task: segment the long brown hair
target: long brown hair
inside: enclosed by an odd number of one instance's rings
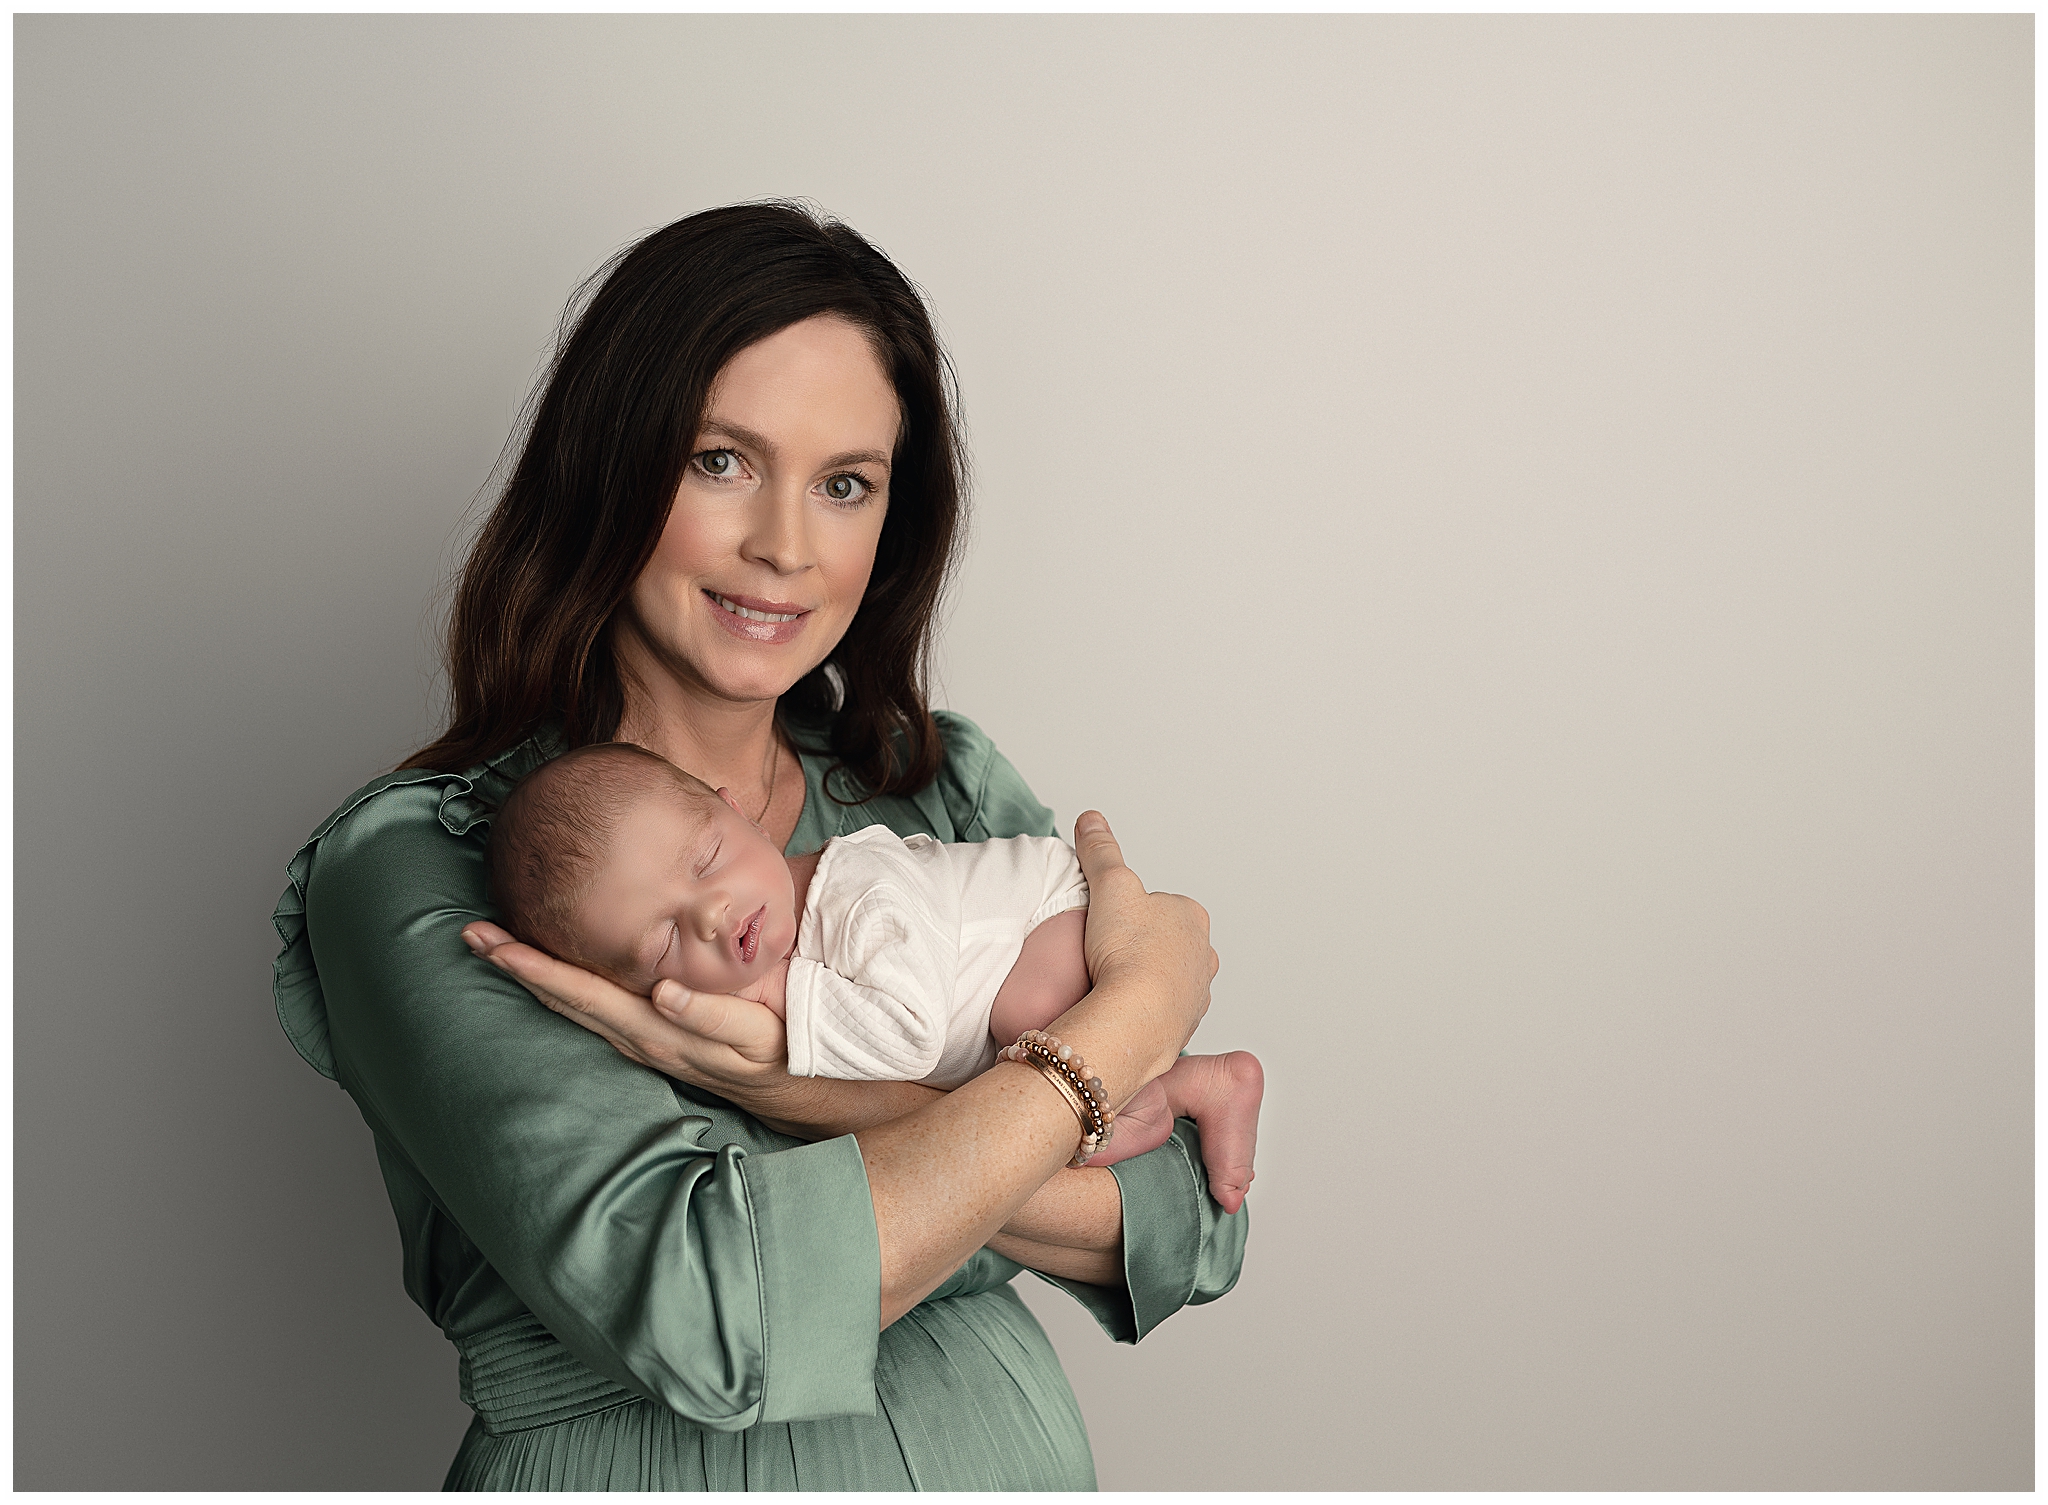
[[[614,618],[662,533],[716,375],[738,351],[800,320],[830,312],[867,331],[902,404],[903,422],[893,458],[889,503],[864,601],[832,654],[781,698],[777,716],[827,724],[829,750],[867,793],[910,793],[930,783],[944,753],[926,696],[935,611],[954,558],[964,503],[964,455],[957,431],[955,379],[918,292],[887,258],[852,229],[791,202],[767,202],[709,210],[672,223],[625,250],[579,290],[518,459],[462,570],[450,615],[446,652],[451,687],[448,729],[400,766],[460,771],[514,745],[548,722],[558,723],[568,748],[612,739],[625,709],[625,690],[613,652]]]

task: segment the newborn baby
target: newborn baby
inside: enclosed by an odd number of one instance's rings
[[[996,1051],[1027,1030],[1046,1028],[1090,990],[1083,952],[1087,887],[1072,849],[1055,838],[1022,837],[947,845],[920,834],[901,839],[879,824],[829,842],[817,854],[787,859],[729,797],[631,743],[579,748],[538,768],[518,784],[494,820],[489,849],[492,894],[515,935],[646,996],[660,979],[763,1003],[785,1020],[791,1074],[852,1079],[911,1080],[950,1090],[995,1063]],[[1198,1123],[1212,1196],[1229,1213],[1239,1208],[1250,1182],[1262,1077],[1256,1058],[1235,1051],[1223,1057],[1186,1056],[1123,1106],[1110,1145],[1087,1163],[1108,1165],[1163,1144],[1177,1116]]]

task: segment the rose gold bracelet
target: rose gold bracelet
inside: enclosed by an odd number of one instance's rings
[[[1090,1075],[1083,1059],[1055,1037],[1041,1030],[1026,1031],[1016,1043],[998,1052],[998,1058],[1035,1067],[1061,1092],[1075,1112],[1083,1134],[1070,1166],[1080,1167],[1107,1144],[1112,1136],[1115,1117],[1099,1077]]]

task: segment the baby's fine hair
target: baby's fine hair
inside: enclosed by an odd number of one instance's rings
[[[587,744],[541,765],[519,781],[493,819],[487,850],[490,892],[506,927],[521,939],[572,962],[590,967],[594,959],[578,954],[574,922],[577,907],[607,853],[629,802],[651,792],[672,792],[693,802],[717,797],[709,787],[656,754],[630,743]]]

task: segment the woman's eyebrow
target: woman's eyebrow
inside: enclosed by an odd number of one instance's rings
[[[706,421],[700,431],[701,436],[728,438],[756,451],[772,461],[778,454],[777,447],[767,437],[740,425],[713,418]],[[834,468],[860,463],[890,465],[891,457],[888,453],[874,450],[852,450],[829,456],[821,468]]]
[[[716,436],[730,439],[759,452],[766,458],[774,458],[778,448],[767,437],[738,424],[727,422],[713,418],[705,421],[701,430],[702,436]]]
[[[844,452],[827,458],[824,463],[824,468],[835,468],[860,463],[878,464],[886,467],[890,462],[890,456],[878,451],[862,450]]]

